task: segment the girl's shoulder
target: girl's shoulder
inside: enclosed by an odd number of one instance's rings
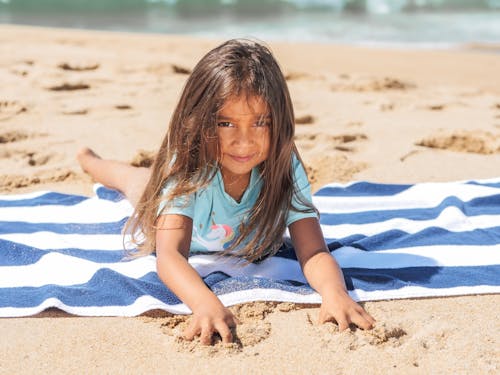
[[[307,176],[304,165],[303,164],[296,153],[294,152],[292,155],[292,167],[295,181],[299,180],[303,180],[305,178],[308,182],[307,177]]]

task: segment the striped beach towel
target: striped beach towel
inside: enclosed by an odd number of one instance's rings
[[[402,185],[357,182],[344,185],[329,184],[315,194],[314,201],[321,214],[321,225],[330,250],[343,269],[349,293],[357,301],[420,297],[494,293],[500,292],[500,178],[490,180]],[[117,192],[96,184],[94,198],[50,192],[0,196],[0,317],[30,316],[50,307],[56,307],[69,313],[85,316],[134,316],[153,309],[161,309],[174,313],[189,313],[190,309],[163,285],[155,271],[154,255],[129,260],[124,258],[123,239],[120,232],[133,207]],[[291,248],[284,247],[277,255],[259,263],[243,267],[231,258],[223,259],[208,255],[191,256],[189,261],[225,305],[261,300],[320,303],[321,297],[308,286]]]

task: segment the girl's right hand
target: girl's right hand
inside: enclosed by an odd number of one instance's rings
[[[233,339],[231,328],[233,328],[239,323],[237,319],[230,310],[223,306],[221,302],[217,299],[203,303],[199,303],[197,307],[193,309],[193,314],[189,325],[185,330],[183,334],[185,339],[190,341],[199,335],[201,344],[204,345],[211,345],[212,341],[212,337],[214,333],[218,333],[221,337],[223,343],[231,343]]]

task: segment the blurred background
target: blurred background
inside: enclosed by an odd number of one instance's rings
[[[190,0],[0,0],[0,23],[121,31],[182,34],[223,38],[249,36],[267,40],[300,41],[399,47],[450,48],[465,44],[494,45],[500,43],[500,0]]]

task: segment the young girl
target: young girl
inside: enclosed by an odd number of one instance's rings
[[[232,341],[231,328],[237,324],[236,319],[207,286],[187,261],[190,253],[211,252],[239,257],[249,262],[259,261],[277,252],[281,245],[284,232],[288,228],[298,260],[309,283],[323,297],[318,322],[336,321],[342,331],[352,323],[364,329],[372,328],[375,320],[348,296],[340,268],[327,249],[311,198],[310,187],[294,141],[294,113],[285,78],[272,54],[264,45],[248,40],[229,40],[206,54],[195,67],[186,84],[152,168],[137,168],[118,161],[104,160],[87,148],[79,152],[78,159],[83,169],[97,181],[123,192],[136,208],[126,227],[126,231],[131,234],[141,254],[156,252],[158,276],[192,310],[193,316],[184,334],[189,341],[199,334],[202,343],[209,344],[214,333],[220,334],[224,343]]]

